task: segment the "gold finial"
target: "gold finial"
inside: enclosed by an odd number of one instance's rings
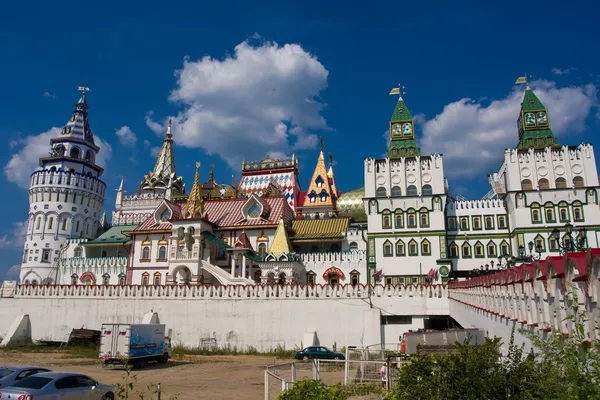
[[[196,162],[196,169],[198,170],[201,164],[199,163],[201,162]]]
[[[323,140],[323,136],[320,136],[320,149],[322,152],[324,147]]]

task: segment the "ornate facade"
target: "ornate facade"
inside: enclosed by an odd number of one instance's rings
[[[36,262],[35,279],[27,269],[32,263],[24,258],[22,283],[170,285],[197,284],[312,283],[351,284],[366,283],[366,234],[363,215],[357,209],[355,196],[338,208],[337,201],[344,198],[336,189],[331,152],[327,169],[322,145],[308,191],[303,192],[299,183],[297,159],[275,160],[268,157],[261,161],[242,163],[242,177],[239,183],[226,184],[216,183],[211,165],[208,181],[201,183],[201,164],[197,162],[193,186],[188,195],[182,178],[177,173],[170,122],[154,168],[144,176],[134,194],[127,197],[123,180],[118,188],[111,224],[107,223],[104,214],[98,222],[105,186],[97,178],[103,171],[92,163],[99,148],[94,145],[88,123],[84,92],[73,117],[85,116],[83,131],[89,131],[81,143],[87,146],[79,151],[84,160],[73,162],[74,155],[67,160],[79,166],[85,180],[72,182],[76,187],[98,192],[102,197],[96,199],[91,195],[62,198],[60,205],[77,211],[74,228],[53,239],[57,249],[47,267]],[[35,240],[28,239],[26,245],[27,257],[34,261],[36,249],[48,247],[46,230],[51,229],[54,234],[63,220],[51,221],[45,229],[42,222],[49,218],[49,211],[40,212],[48,198],[33,196],[31,204],[30,230]],[[41,184],[51,191],[59,189],[66,182],[36,176],[54,173],[52,167],[61,163],[65,157],[63,153],[40,161],[43,169],[32,176],[32,196]],[[69,155],[71,142],[82,139],[74,138],[67,125],[68,140],[53,139],[52,145],[63,142]]]
[[[600,210],[598,204],[599,183],[592,144],[582,144],[576,147],[559,145],[551,129],[547,109],[527,85],[517,122],[518,140],[516,148],[507,150],[500,171],[489,176],[492,189],[482,200],[458,200],[449,195],[449,189],[444,177],[443,156],[439,154],[423,156],[416,144],[413,120],[401,95],[390,120],[390,143],[385,160],[365,159],[365,189],[364,206],[368,219],[368,277],[370,283],[405,284],[429,281],[446,281],[449,276],[466,276],[475,269],[495,269],[502,263],[524,261],[600,245]]]

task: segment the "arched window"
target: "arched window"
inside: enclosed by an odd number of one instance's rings
[[[423,227],[429,227],[429,210],[428,212],[427,208],[422,208],[419,210],[420,226]]]
[[[584,186],[584,181],[583,177],[579,176],[577,176],[573,178],[573,183],[574,187],[579,188],[585,187]]]
[[[358,271],[354,270],[350,273],[351,281],[351,285],[354,286],[358,285],[359,283],[359,278],[360,274]]]
[[[92,164],[94,160],[93,159],[93,152],[92,154],[91,150],[87,150],[86,153],[85,160],[89,162],[92,162]]]
[[[541,190],[549,189],[549,181],[545,178],[541,178],[543,179],[539,179],[538,184],[538,188]]]
[[[545,206],[545,214],[546,222],[551,223],[557,222],[556,221],[554,210],[554,205],[550,203],[547,203]]]
[[[327,278],[328,284],[332,286],[337,286],[339,283],[339,276],[335,273],[330,273]]]
[[[501,254],[499,255],[504,256],[509,255],[511,254],[510,247],[506,241],[502,241],[501,245],[500,246],[500,250]]]
[[[47,229],[50,230],[52,229],[53,225],[54,218],[52,217],[50,217],[48,221],[48,224]]]
[[[404,226],[404,221],[403,214],[402,210],[396,210],[395,213],[395,227],[396,229],[403,228]]]
[[[396,246],[396,256],[405,256],[406,254],[405,243],[401,240],[399,239],[396,243],[395,248]]]
[[[411,185],[407,187],[407,195],[410,196],[416,196],[417,194],[417,189],[415,185]]]
[[[150,247],[148,246],[144,246],[142,249],[142,259],[145,260],[149,260],[150,258]]]
[[[307,274],[307,283],[310,285],[314,285],[316,281],[316,273],[312,271],[309,271]]]
[[[391,219],[391,215],[389,210],[384,210],[382,216],[382,228],[385,229],[391,229],[392,227]]]
[[[264,258],[266,254],[266,244],[264,243],[260,243],[258,246],[258,255],[262,258]]]
[[[431,255],[431,246],[430,242],[426,239],[424,239],[421,243],[421,254],[426,256]]]
[[[36,222],[36,230],[39,230],[41,225],[41,218],[42,217],[38,216]]]
[[[62,229],[63,231],[67,229],[67,219],[65,216],[62,221]]]
[[[393,252],[392,243],[388,240],[387,239],[383,246],[383,253],[384,257],[391,257],[393,256]]]
[[[25,285],[29,285],[30,283],[30,282],[27,278],[24,283]]]
[[[161,274],[159,272],[155,272],[153,278],[153,284],[154,286],[158,286],[161,285]]]
[[[525,179],[521,181],[522,190],[533,190],[533,188],[531,180],[527,179]]]
[[[166,246],[160,246],[158,250],[158,259],[161,260],[166,260],[167,249]]]
[[[568,204],[563,201],[559,203],[559,216],[560,222],[569,222],[569,215]]]
[[[78,147],[74,147],[71,149],[70,156],[72,158],[79,158],[80,156],[80,149]]]
[[[535,237],[534,242],[534,246],[535,244],[534,251],[537,252],[539,251],[541,253],[546,251],[546,243],[544,238],[539,234]]]
[[[82,257],[82,247],[79,246],[74,249],[74,257]]]
[[[350,242],[349,246],[349,250],[358,250],[358,246],[357,242]]]
[[[122,273],[118,275],[119,283],[119,285],[125,285],[126,283],[126,275]]]
[[[78,283],[78,276],[76,274],[72,274],[70,278],[71,278],[71,285],[77,285]]]
[[[325,202],[327,201],[328,193],[324,190],[326,189],[323,189],[320,194],[320,200],[321,202]]]
[[[423,184],[422,191],[422,195],[432,195],[432,186],[428,184],[424,185]]]
[[[577,201],[573,202],[573,220],[576,222],[582,222],[584,221],[584,217],[583,210],[581,202]]]
[[[385,197],[387,196],[387,192],[385,187],[378,187],[376,191],[376,197]]]
[[[391,196],[394,197],[398,197],[402,196],[402,191],[400,186],[393,186],[391,189]]]
[[[141,283],[144,287],[145,286],[149,285],[149,274],[146,272],[145,271],[142,275]]]
[[[321,188],[322,187],[324,182],[323,178],[319,175],[316,179],[315,181],[317,188]]]
[[[102,279],[103,285],[109,285],[110,283],[110,275],[106,273],[102,275]]]
[[[248,209],[247,216],[249,218],[253,218],[251,219],[258,218],[259,218],[262,210],[262,209],[260,205],[261,204],[255,203]]]
[[[535,203],[531,205],[531,219],[533,223],[541,223],[542,221],[540,209],[540,205],[536,203]]]
[[[408,255],[411,256],[417,256],[418,254],[418,246],[416,241],[415,240],[411,240],[408,245]]]
[[[417,228],[416,211],[411,209],[407,211],[407,227],[410,228]]]
[[[567,183],[565,178],[559,177],[561,178],[557,178],[555,182],[556,188],[567,188]]]

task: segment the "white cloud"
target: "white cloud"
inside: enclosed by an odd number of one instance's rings
[[[160,152],[161,148],[161,146],[150,147],[150,153],[152,157],[156,158]]]
[[[159,123],[154,121],[153,118],[153,113],[154,112],[150,111],[146,113],[145,118],[146,125],[156,134],[159,135],[164,134],[165,130],[165,128]]]
[[[13,224],[13,229],[10,235],[8,233],[0,238],[0,248],[18,247],[22,247],[24,243],[27,230],[27,221],[23,221],[21,222],[17,222]]]
[[[577,70],[578,69],[573,67],[562,69],[555,67],[554,66],[551,70],[552,73],[556,75],[563,75]]]
[[[59,136],[60,128],[54,127],[38,135],[27,136],[15,142],[14,147],[18,149],[8,162],[4,167],[4,172],[7,180],[16,184],[23,189],[29,189],[30,176],[32,172],[39,169],[39,158],[48,156],[50,148],[50,139]],[[95,143],[101,148],[96,160],[97,164],[101,166],[105,166],[107,161],[111,158],[112,150],[111,145],[95,135]]]
[[[318,99],[319,94],[327,85],[328,70],[314,57],[297,44],[278,45],[272,42],[261,42],[256,46],[245,40],[236,46],[234,54],[221,60],[205,57],[195,62],[185,57],[182,69],[176,72],[177,85],[170,95],[170,100],[184,105],[184,111],[173,117],[174,137],[178,145],[196,148],[201,147],[209,154],[218,154],[233,167],[237,168],[241,159],[261,159],[268,153],[280,152],[288,154],[295,149],[314,148],[318,142],[312,130],[327,129],[327,123],[320,113],[324,106]],[[150,113],[147,117],[147,125],[156,132],[158,128]],[[164,133],[166,117],[160,125]],[[254,43],[258,36],[252,37]]]
[[[120,143],[124,145],[125,146],[135,146],[137,139],[136,134],[127,126],[123,126],[120,128],[115,130],[115,133],[119,139]]]
[[[57,98],[56,94],[48,92],[49,91],[45,91],[43,94],[43,96],[48,98],[57,99]]]
[[[4,278],[5,281],[12,280],[19,280],[21,264],[16,264],[18,265],[14,265],[8,269]]]
[[[445,106],[442,112],[421,125],[422,138],[420,142],[422,154],[428,154],[434,152],[444,154],[445,175],[457,177],[485,176],[499,168],[503,155],[502,149],[516,146],[518,139],[516,123],[519,113],[524,88],[515,86],[506,98],[492,101],[486,104],[466,98],[456,101]],[[548,109],[552,129],[555,135],[559,137],[579,133],[585,129],[585,121],[593,108],[597,106],[597,88],[592,84],[575,87],[558,88],[554,82],[541,80],[531,83],[535,93]]]

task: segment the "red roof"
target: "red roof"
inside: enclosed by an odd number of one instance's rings
[[[134,229],[133,234],[137,231],[158,231],[171,230],[172,226],[171,222],[167,221],[160,221],[157,224],[153,212],[148,218]],[[177,219],[181,218],[181,210],[179,205],[173,202],[167,200],[163,200],[166,205],[172,212],[171,219]]]
[[[286,223],[294,218],[293,212],[283,196],[275,197],[263,197],[258,200],[266,204],[270,209],[267,215],[262,216],[261,218],[245,220],[242,211],[242,207],[248,200],[247,198],[239,199],[217,200],[209,200],[204,203],[204,208],[208,221],[218,227],[241,226],[277,225],[282,215]]]

